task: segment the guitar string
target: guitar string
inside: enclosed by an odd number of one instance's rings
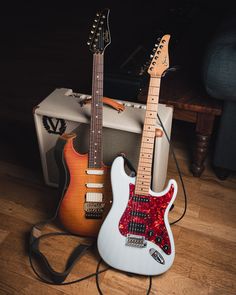
[[[144,128],[144,133],[147,132],[147,123],[146,119],[152,119],[149,115],[150,110],[152,113],[153,109],[154,108],[149,107],[152,102],[152,96],[156,96],[155,104],[156,103],[158,103],[159,97],[159,90],[158,93],[153,93],[157,90],[155,89],[156,85],[156,81],[152,79],[152,76],[149,83],[149,89],[148,93],[146,111],[145,115]],[[151,143],[152,145],[147,154],[149,155],[146,162],[144,162],[149,164],[151,161],[152,163],[154,146],[155,134],[154,129],[151,129],[152,136],[150,136],[150,132],[148,136],[144,136],[152,139]],[[143,172],[138,174],[139,179],[139,183],[143,184],[144,183],[146,188],[148,181],[148,187],[151,187],[151,181],[150,174],[151,172],[149,170],[147,175],[143,173],[145,171],[141,171]],[[141,153],[143,157],[144,151],[143,152],[144,147],[145,139],[142,139],[141,148]],[[137,212],[139,212],[140,207],[142,207],[138,202],[137,204]],[[156,107],[154,111],[157,115],[157,108]],[[149,195],[149,188],[148,190],[145,194]],[[158,87],[158,91],[159,89],[161,87]],[[148,176],[147,179],[146,180],[146,176]],[[138,220],[140,219],[138,215]],[[144,219],[147,218],[148,217],[144,217]],[[161,79],[157,80],[158,81]]]

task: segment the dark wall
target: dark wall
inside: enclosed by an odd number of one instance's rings
[[[177,64],[186,65],[190,68],[199,64],[206,41],[217,22],[222,15],[223,11],[228,9],[225,0],[223,10],[213,1],[157,1],[138,2],[136,1],[79,1],[75,2],[69,1],[60,2],[52,1],[43,2],[28,1],[8,2],[1,10],[1,46],[2,52],[0,60],[2,65],[0,81],[6,86],[4,97],[9,90],[9,95],[15,96],[14,101],[24,93],[28,102],[32,96],[32,101],[37,102],[45,95],[45,91],[50,91],[56,87],[65,86],[87,92],[91,90],[91,73],[92,57],[86,45],[88,35],[95,13],[99,8],[108,6],[111,10],[110,17],[110,27],[112,39],[112,44],[107,48],[105,61],[106,71],[111,72],[119,71],[120,67],[137,48],[141,48],[142,53],[136,63],[142,63],[149,54],[156,39],[165,33],[170,33],[172,37],[170,45],[170,58],[171,65]]]
[[[86,44],[88,36],[96,11],[101,8],[107,7],[111,8],[110,19],[110,26],[112,41],[105,53],[105,73],[128,72],[132,75],[148,56],[157,38],[166,33],[171,34],[170,53],[170,65],[178,65],[190,72],[189,76],[195,75],[199,76],[201,61],[207,40],[222,17],[231,8],[227,2],[218,4],[213,1],[191,1],[187,0],[173,1],[82,1],[67,1],[8,1],[5,5],[1,4],[0,17],[1,50],[0,61],[0,97],[1,101],[0,116],[0,132],[17,146],[18,140],[17,136],[24,134],[28,138],[34,138],[34,128],[32,116],[32,108],[57,87],[67,87],[85,93],[91,93],[92,55]],[[139,52],[129,64],[122,68],[121,66],[138,47]],[[9,129],[16,138],[16,143],[9,134]]]

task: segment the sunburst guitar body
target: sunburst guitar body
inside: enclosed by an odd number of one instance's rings
[[[89,158],[89,154],[79,154],[74,148],[73,142],[76,138],[76,135],[67,135],[63,154],[69,181],[68,187],[65,193],[59,209],[59,217],[64,227],[71,232],[85,236],[95,236],[97,235],[101,225],[111,206],[112,196],[110,180],[110,167],[106,166],[102,164],[101,168],[88,168]]]

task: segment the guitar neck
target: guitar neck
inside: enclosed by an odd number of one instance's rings
[[[103,94],[103,73],[104,55],[101,53],[93,53],[93,64],[92,87],[92,93],[91,116],[90,126],[89,149],[89,168],[102,168],[102,128],[103,122],[102,124],[103,112],[102,100]]]
[[[156,127],[157,115],[161,77],[151,77],[150,80],[147,100],[143,131],[142,136],[141,146],[138,166],[137,173],[135,190],[135,194],[148,195],[151,183],[152,171],[153,149],[154,149],[155,131]]]

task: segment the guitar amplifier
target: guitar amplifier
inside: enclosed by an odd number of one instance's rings
[[[34,109],[34,118],[39,147],[44,178],[46,184],[50,186],[58,186],[58,171],[54,156],[54,148],[58,137],[63,133],[69,133],[74,132],[78,135],[75,141],[75,149],[80,153],[88,153],[90,113],[91,104],[81,104],[85,100],[91,98],[91,96],[79,93],[74,93],[71,89],[57,88]],[[125,106],[124,112],[119,112],[104,104],[103,109],[103,160],[105,164],[110,165],[119,152],[124,152],[135,168],[137,168],[138,161],[141,142],[141,136],[146,106],[143,104],[119,100],[115,100]],[[169,144],[164,133],[162,137],[156,137],[155,142],[154,152],[152,188],[155,191],[161,191],[165,184],[169,153]],[[159,104],[158,111],[160,117],[168,135],[170,137],[172,121],[173,109],[162,104]],[[157,118],[157,127],[161,129],[159,122]]]

